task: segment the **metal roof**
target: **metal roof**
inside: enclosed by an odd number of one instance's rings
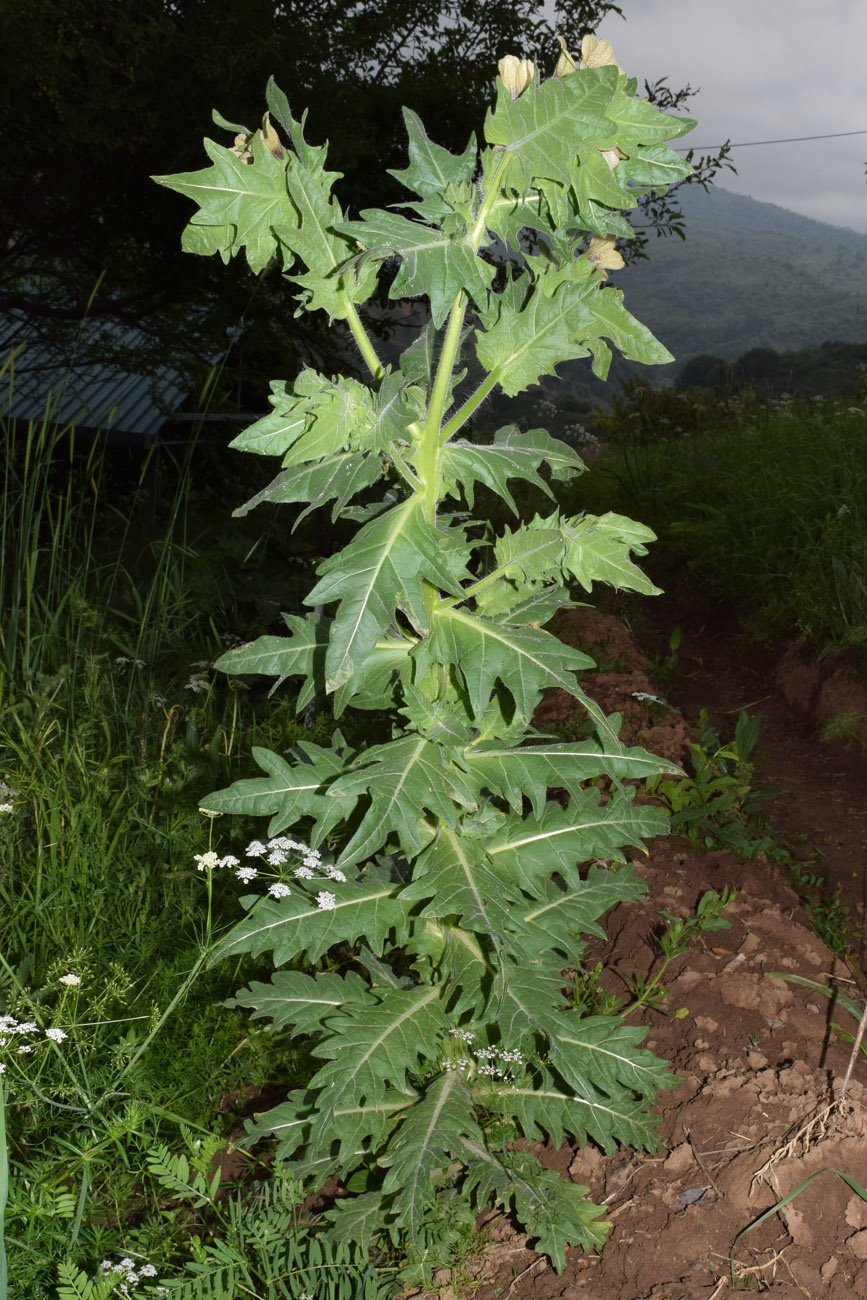
[[[97,322],[83,321],[76,332],[83,359],[76,359],[75,348],[69,358],[61,361],[47,342],[8,319],[0,319],[0,374],[2,378],[0,413],[13,420],[40,422],[47,417],[51,423],[108,434],[109,440],[145,444],[150,443],[187,396],[189,385],[179,373],[167,368],[157,376],[133,371],[111,361],[100,363],[89,359],[102,341],[110,354],[122,349],[132,355],[150,341],[142,331],[101,320]]]

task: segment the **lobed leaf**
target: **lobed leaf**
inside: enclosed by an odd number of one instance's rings
[[[363,527],[347,548],[319,566],[320,580],[304,601],[311,605],[340,601],[331,629],[331,640],[326,658],[326,688],[333,692],[357,672],[383,632],[393,621],[400,608],[421,632],[426,626],[422,586],[425,579],[457,595],[461,589],[443,556],[438,531],[424,520],[419,499],[413,496]]]

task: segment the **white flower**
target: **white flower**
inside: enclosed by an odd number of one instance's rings
[[[244,882],[249,882],[257,878],[258,872],[256,868],[252,866],[242,866],[235,873],[236,877]]]
[[[663,705],[667,702],[662,698],[647,692],[638,691],[632,693],[632,698],[633,698],[641,702],[650,702]]]
[[[19,1054],[28,1054],[32,1052],[32,1046],[28,1044],[23,1044],[17,1049]]]
[[[217,855],[214,851],[209,851],[203,854],[194,856],[199,871],[212,871],[220,866],[220,861]]]
[[[267,851],[266,846],[258,840],[254,840],[246,849],[246,856],[259,856],[263,854]]]
[[[270,865],[277,866],[282,865],[286,860],[286,852],[279,848],[274,848],[267,854],[267,861]]]
[[[314,873],[308,866],[300,866],[295,868],[293,873],[296,878],[303,879],[312,879]]]
[[[78,987],[81,983],[81,977],[73,973],[69,973],[59,978],[58,982],[69,987]]]
[[[4,803],[0,805],[0,814],[8,814],[14,811],[13,805],[10,803]]]
[[[220,859],[219,866],[222,868],[231,868],[239,866],[239,859],[232,855],[227,855]]]
[[[14,1028],[14,1032],[20,1035],[37,1032],[38,1030],[38,1025],[34,1022],[21,1022]]]
[[[325,869],[327,876],[331,879],[340,883],[345,883],[346,879],[344,872],[334,867],[330,866]]]
[[[291,895],[291,888],[282,882],[277,882],[269,887],[268,891],[275,899],[279,899]]]
[[[59,1043],[66,1039],[68,1036],[66,1032],[58,1027],[50,1027],[44,1031],[46,1037],[55,1042]]]
[[[6,1067],[4,1063],[0,1062],[0,1075],[1,1075],[6,1072]]]
[[[320,910],[333,910],[336,906],[336,896],[332,893],[328,891],[320,891],[317,895],[317,903]]]

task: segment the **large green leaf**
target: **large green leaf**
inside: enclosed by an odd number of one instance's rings
[[[304,401],[297,396],[292,385],[280,381],[271,383],[270,403],[275,409],[249,426],[234,438],[228,445],[234,449],[262,455],[282,455],[303,433],[307,425],[308,417]]]
[[[589,1251],[602,1250],[610,1224],[598,1219],[604,1209],[588,1200],[586,1187],[567,1181],[555,1170],[542,1169],[533,1155],[509,1152],[495,1153],[480,1144],[468,1141],[466,1145],[467,1174],[464,1187],[472,1190],[478,1207],[483,1208],[492,1200],[499,1202],[525,1226],[539,1251],[548,1254],[558,1274],[566,1267],[565,1244],[575,1244]],[[549,1100],[547,1107],[549,1114],[554,1108]]]
[[[576,696],[578,691],[574,674],[594,666],[593,660],[541,629],[500,624],[474,615],[466,610],[454,606],[437,608],[432,616],[430,637],[414,653],[421,671],[426,671],[426,661],[457,665],[465,682],[473,711],[478,717],[482,714],[495,683],[499,680],[508,688],[522,717],[529,720],[544,689],[555,685]]]
[[[303,618],[297,615],[283,615],[291,633],[289,637],[263,636],[253,642],[229,650],[216,661],[214,666],[219,671],[231,674],[263,675],[276,678],[272,688],[272,693],[290,676],[300,675],[306,679],[296,705],[299,710],[306,706],[324,681],[324,663],[329,637],[330,621],[315,613]]]
[[[292,764],[271,751],[258,747],[253,747],[252,756],[267,775],[263,777],[239,780],[228,788],[211,793],[202,800],[201,808],[208,812],[249,816],[270,816],[269,835],[274,836],[307,815],[317,820],[318,842],[339,821],[352,813],[353,801],[343,801],[328,795],[328,786],[345,768],[348,758],[337,749],[327,750],[309,741],[296,749],[301,761]]]
[[[492,374],[507,395],[513,396],[536,383],[541,376],[555,373],[557,363],[589,355],[584,339],[596,334],[595,313],[589,294],[597,294],[597,286],[588,278],[586,292],[580,294],[573,284],[561,284],[552,296],[548,296],[537,282],[529,291],[526,300],[518,306],[513,297],[501,295],[497,320],[490,328],[477,334],[476,351],[481,365]]]
[[[360,221],[344,222],[340,229],[366,249],[364,261],[372,259],[375,264],[395,255],[401,259],[401,266],[388,294],[393,299],[424,295],[429,296],[432,320],[436,329],[442,325],[459,292],[464,291],[478,305],[483,306],[494,275],[494,268],[478,256],[467,233],[461,237],[448,234],[434,227],[411,220],[397,213],[371,209],[362,212]]]
[[[357,672],[383,632],[393,622],[397,609],[402,610],[422,632],[425,622],[423,583],[425,579],[456,595],[461,590],[443,556],[441,535],[423,519],[420,500],[414,497],[398,505],[362,528],[348,547],[319,566],[321,578],[304,602],[311,605],[340,602],[331,630],[331,640],[326,659],[327,690],[335,690]]]
[[[457,1071],[447,1071],[427,1086],[424,1097],[407,1112],[389,1145],[388,1153],[382,1162],[388,1170],[383,1185],[383,1192],[390,1197],[389,1211],[402,1230],[412,1236],[419,1230],[426,1212],[434,1202],[438,1188],[446,1178],[451,1163],[466,1156],[465,1144],[467,1140],[482,1144],[484,1138],[473,1114],[471,1098],[466,1084]]]
[[[313,463],[297,465],[284,471],[234,513],[241,517],[266,500],[276,503],[306,502],[306,508],[299,513],[295,523],[296,527],[310,513],[332,499],[336,500],[331,512],[332,521],[336,520],[348,501],[380,478],[382,466],[375,456],[365,453],[341,451],[329,454]]]
[[[580,936],[591,934],[604,939],[604,932],[597,919],[617,903],[636,900],[645,892],[645,886],[630,867],[614,872],[593,864],[583,879],[575,872],[570,872],[565,878],[539,877],[536,886],[537,898],[523,902],[519,910],[522,943],[536,954],[538,960],[550,962],[553,949],[559,954],[555,959],[558,966],[564,962],[574,963],[583,944]]]
[[[574,798],[581,798],[583,784],[605,775],[617,780],[629,778],[643,780],[662,771],[676,775],[681,769],[639,747],[601,746],[598,741],[591,739],[586,741],[523,745],[516,747],[496,747],[487,742],[483,749],[468,748],[463,756],[469,770],[495,793],[507,799],[516,812],[521,812],[524,798],[530,798],[536,816],[541,817],[549,789],[562,788]]]
[[[348,1005],[361,1005],[370,998],[368,986],[357,972],[348,971],[344,977],[330,971],[313,976],[294,971],[279,971],[274,972],[269,983],[253,981],[248,988],[240,991],[227,1005],[246,1007],[251,1010],[253,1018],[268,1018],[271,1022],[270,1028],[274,1031],[290,1029],[296,1034],[321,1034],[329,1013]]]
[[[289,896],[276,900],[264,898],[218,943],[210,960],[211,965],[229,956],[246,953],[256,956],[272,950],[275,965],[285,964],[306,952],[308,961],[316,963],[331,946],[340,943],[356,943],[363,938],[376,951],[380,951],[391,931],[399,935],[405,920],[404,911],[394,898],[398,888],[390,880],[371,875],[357,882],[347,881],[331,887],[336,900],[333,908],[323,909],[297,885]]]
[[[276,160],[262,143],[257,131],[250,142],[254,162],[248,166],[230,149],[208,139],[204,141],[205,149],[212,161],[211,166],[196,172],[152,177],[156,182],[192,198],[200,207],[183,233],[184,250],[208,255],[218,251],[225,263],[245,247],[248,263],[255,273],[265,268],[291,235],[296,235],[299,227],[298,213],[288,194],[286,182],[287,163]]]
[[[245,1144],[251,1144],[268,1137],[276,1139],[276,1157],[286,1160],[303,1150],[293,1165],[293,1173],[312,1178],[319,1188],[330,1175],[340,1169],[351,1170],[369,1147],[377,1148],[387,1137],[402,1113],[414,1103],[416,1094],[410,1089],[405,1092],[389,1090],[379,1096],[376,1104],[350,1104],[334,1109],[331,1127],[326,1129],[318,1122],[320,1097],[318,1089],[294,1089],[288,1099],[247,1122]]]
[[[500,82],[496,107],[488,112],[485,127],[485,138],[489,143],[500,147],[519,174],[507,173],[507,180],[516,187],[528,188],[538,179],[549,179],[567,187],[571,182],[575,158],[590,139],[601,148],[614,147],[615,124],[606,116],[621,75],[615,66],[585,70],[568,77],[534,81],[520,97],[514,100]]]
[[[623,291],[608,287],[598,292],[592,301],[594,324],[582,337],[588,342],[594,338],[609,338],[626,359],[649,364],[667,364],[675,359],[665,346],[659,342],[651,332],[627,311],[623,304]]]
[[[542,429],[535,429],[523,434],[515,425],[497,430],[491,444],[480,444],[457,440],[446,443],[441,452],[441,467],[445,494],[453,496],[464,495],[471,510],[474,504],[474,484],[480,482],[500,496],[517,515],[518,510],[508,486],[510,479],[525,480],[552,496],[547,481],[539,476],[538,470],[546,461],[555,480],[566,480],[584,469],[583,462],[574,450]]]
[[[305,263],[307,270],[301,274],[293,274],[289,278],[305,291],[305,310],[325,310],[332,319],[343,319],[348,315],[353,303],[366,301],[376,288],[376,267],[371,264],[347,264],[356,254],[356,246],[343,230],[343,214],[339,205],[330,193],[330,186],[301,164],[289,167],[287,178],[288,192],[299,213],[300,221],[296,228],[286,233],[286,242]]]
[[[588,592],[594,582],[606,582],[618,590],[628,589],[650,594],[661,592],[631,560],[631,551],[640,556],[646,554],[647,544],[655,539],[655,534],[650,529],[623,516],[609,512],[601,516],[584,515],[561,521],[566,545],[565,566]]]
[[[430,140],[418,115],[404,107],[403,113],[409,139],[408,143],[409,165],[403,171],[391,170],[390,174],[428,202],[427,212],[432,216],[437,213],[444,216],[449,210],[440,200],[449,185],[472,182],[477,156],[476,136],[472,136],[463,154],[457,156]],[[440,201],[439,210],[435,204]]]
[[[401,1092],[409,1086],[407,1076],[424,1071],[426,1062],[435,1062],[442,1052],[441,1037],[448,1029],[439,988],[421,986],[411,990],[386,990],[375,1005],[353,1006],[351,1015],[337,1013],[329,1018],[329,1036],[313,1048],[314,1054],[327,1061],[310,1081],[310,1087],[321,1089],[321,1122],[326,1125],[334,1109],[351,1101],[371,1101],[384,1092],[389,1084]]]
[[[421,916],[437,918],[455,917],[462,927],[477,933],[490,935],[502,943],[509,928],[513,903],[521,897],[520,887],[504,873],[495,872],[482,844],[475,838],[443,830],[418,863],[413,881],[401,892],[401,898],[410,901],[425,899],[431,900],[421,912]]]
[[[667,832],[668,818],[663,810],[654,806],[633,804],[631,789],[616,793],[603,805],[598,789],[591,787],[572,798],[566,808],[552,801],[547,804],[540,818],[510,815],[486,847],[495,862],[501,857],[515,869],[568,872],[576,863],[593,859],[622,860],[624,845],[642,847],[643,840]]]
[[[369,807],[355,833],[340,855],[339,866],[346,867],[370,858],[393,832],[397,835],[402,849],[410,857],[416,856],[434,833],[433,827],[425,821],[425,810],[431,812],[449,827],[457,824],[457,805],[475,807],[473,792],[462,773],[449,765],[439,746],[416,734],[410,734],[365,751],[355,768],[338,779],[329,791],[344,807],[349,800],[365,796],[369,797]]]

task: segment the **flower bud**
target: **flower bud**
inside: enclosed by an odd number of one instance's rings
[[[589,242],[585,255],[601,272],[603,280],[608,278],[608,269],[616,270],[624,267],[625,263],[623,258],[615,247],[615,236],[602,237],[594,236]]]
[[[598,38],[591,34],[586,34],[582,40],[581,51],[581,65],[582,69],[612,65],[617,66],[619,71],[624,72],[616,63],[611,45],[607,40]]]
[[[561,47],[561,52],[558,58],[553,74],[553,77],[562,78],[573,73],[577,70],[577,65],[574,59],[569,52],[565,38],[558,35],[557,39]]]
[[[253,161],[253,156],[250,146],[252,136],[240,131],[235,137],[233,146],[229,151],[241,160],[246,165],[252,165]]]
[[[498,68],[500,77],[511,96],[513,100],[519,97],[532,81],[535,70],[533,62],[527,59],[519,60],[515,55],[508,55],[499,61]]]
[[[283,161],[285,155],[282,143],[270,120],[270,113],[266,111],[263,117],[260,134],[263,144],[276,160]]]

